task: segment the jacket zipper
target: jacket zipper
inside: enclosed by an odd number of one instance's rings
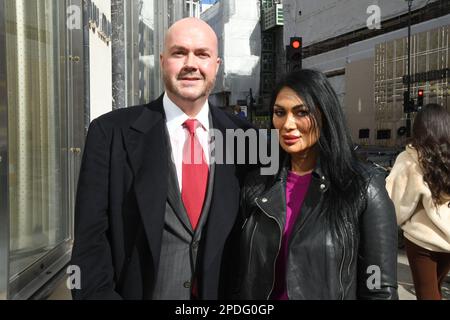
[[[247,271],[248,269],[249,271],[252,258],[253,252],[253,241],[257,226],[257,222],[255,222],[255,227],[253,229],[252,234],[250,240],[250,255],[249,260],[247,266]]]
[[[273,263],[273,271],[272,282],[272,286],[266,299],[267,300],[269,300],[270,296],[271,295],[274,288],[275,280],[275,274],[276,262],[281,248],[282,238],[282,228],[278,220],[268,214],[257,202],[258,198],[257,199],[256,197],[255,202],[261,211],[268,217],[276,222],[279,228],[280,234],[278,248],[277,253],[275,259]]]
[[[350,261],[348,265],[347,272],[348,275],[350,275],[350,271],[351,265],[353,261],[353,250],[351,250],[351,254]],[[345,293],[352,283],[352,282],[351,280],[347,286],[346,290],[344,290],[343,296],[345,296]]]
[[[343,300],[345,296],[345,293],[350,285],[351,285],[351,283],[345,288],[343,287],[342,274],[342,268],[341,268],[339,277],[340,275],[340,280],[342,292],[342,299],[340,300]],[[353,257],[354,253],[353,250],[349,250],[351,251],[350,261],[347,268],[347,275],[349,275],[352,262],[353,262]],[[345,261],[345,246],[343,246],[344,252],[343,252],[341,265],[343,266],[343,265]],[[352,225],[350,228],[351,236],[354,237],[353,229]],[[345,220],[348,224],[348,220],[346,219]]]
[[[342,295],[340,300],[344,300],[344,294],[345,296],[343,285],[342,277],[342,273],[345,257],[345,244],[343,247],[343,254],[341,260],[339,271],[339,282]]]
[[[356,249],[351,250],[350,262],[349,262],[347,270],[347,274],[350,275],[350,270],[353,260],[354,255],[354,251]],[[352,282],[351,280],[349,284],[347,287],[347,289],[349,288]],[[351,229],[352,235],[353,237],[353,229]],[[345,293],[344,291],[344,296],[345,294]],[[348,290],[344,290],[346,291]]]

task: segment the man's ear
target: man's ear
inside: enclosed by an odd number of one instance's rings
[[[222,62],[222,60],[219,56],[217,59],[217,63],[216,74],[218,73],[220,66]]]

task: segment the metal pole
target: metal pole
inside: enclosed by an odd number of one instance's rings
[[[127,83],[126,74],[127,68],[126,31],[128,27],[126,24],[126,2],[123,0],[113,0],[111,3],[112,38],[111,47],[112,45],[112,79],[113,87],[112,85],[113,101],[113,109],[123,108],[127,107]],[[87,33],[87,39],[89,39],[89,33]]]
[[[411,76],[410,72],[411,70],[410,66],[411,62],[411,52],[410,48],[411,38],[411,8],[413,0],[407,0],[408,2],[408,42],[407,46],[408,54],[408,71],[407,88],[409,100],[410,99],[407,104],[411,105]],[[406,117],[406,136],[409,138],[411,135],[411,121],[410,112],[407,112]]]
[[[6,27],[7,16],[12,15],[11,8],[14,4],[14,1],[7,8],[5,0],[0,0],[0,200],[0,290],[0,300],[6,300],[9,296],[9,289],[10,285],[9,278],[10,269],[9,271],[10,262],[9,258],[10,248],[10,223],[9,200],[9,177],[12,175],[9,173],[8,146],[8,85],[6,72],[7,68],[6,41],[7,32]]]
[[[250,110],[247,110],[249,117],[250,122],[252,123],[253,121],[253,113],[252,115],[253,109],[253,99],[252,88],[250,88],[249,93],[250,98],[249,103],[248,109]]]

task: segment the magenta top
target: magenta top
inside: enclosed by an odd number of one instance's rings
[[[286,223],[285,223],[280,251],[277,258],[275,274],[275,285],[271,297],[274,300],[288,300],[286,284],[286,266],[288,255],[288,243],[294,226],[297,219],[311,180],[312,174],[301,176],[289,171],[286,183]]]

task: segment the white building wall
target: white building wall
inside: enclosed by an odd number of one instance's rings
[[[216,86],[213,91],[212,102],[215,103],[214,99],[214,95],[219,95],[223,92],[230,92],[230,105],[235,104],[237,100],[245,100],[251,88],[254,96],[259,95],[260,69],[261,35],[260,24],[259,25],[260,14],[259,3],[255,0],[230,0],[228,1],[220,1],[203,13],[200,17],[207,22],[215,31],[219,40],[219,54],[222,59],[222,65],[219,71],[216,82]]]
[[[90,77],[89,81],[90,85],[90,117],[91,121],[100,116],[112,110],[112,46],[110,42],[109,45],[100,38],[96,32],[91,29],[89,32],[89,45]],[[111,0],[94,0],[93,2],[99,9],[100,15],[105,14],[108,21],[111,21]]]
[[[375,45],[399,38],[407,37],[407,28],[403,28],[395,31],[362,41],[351,44],[348,46],[307,58],[303,60],[303,67],[319,70],[323,72],[328,72],[336,70],[347,69],[350,64],[363,60],[369,59],[373,60],[375,55]],[[450,14],[418,24],[411,27],[411,33],[412,35],[447,25],[450,18]],[[340,75],[329,79],[339,98],[344,110],[349,103],[345,98],[347,90],[353,90],[346,83],[346,76]],[[373,91],[373,78],[366,78],[367,83]]]
[[[302,36],[304,45],[305,46],[356,30],[367,27],[367,21],[373,15],[373,11],[367,12],[369,7],[376,4],[380,9],[381,22],[408,12],[408,6],[406,0],[283,0],[284,16],[285,26],[284,41],[286,45],[289,43],[289,37],[296,36]],[[430,3],[438,0],[413,0],[412,10],[418,9]]]
[[[353,62],[374,57],[375,53],[375,46],[378,44],[400,38],[407,37],[407,28],[403,28],[395,31],[362,41],[351,44],[349,46],[341,48],[321,54],[310,57],[303,60],[303,64],[304,68],[314,68],[325,72],[345,68],[347,64]],[[441,17],[420,23],[411,27],[411,33],[412,35],[437,28],[443,26],[448,25],[450,20],[450,15],[446,15]]]
[[[212,28],[215,32],[218,38],[219,56],[223,60],[219,68],[217,75],[215,87],[210,97],[210,101],[215,105],[220,106],[224,104],[223,97],[218,93],[224,91],[224,72],[225,68],[224,53],[224,16],[223,3],[220,1],[206,11],[201,14],[201,19],[207,22]]]

